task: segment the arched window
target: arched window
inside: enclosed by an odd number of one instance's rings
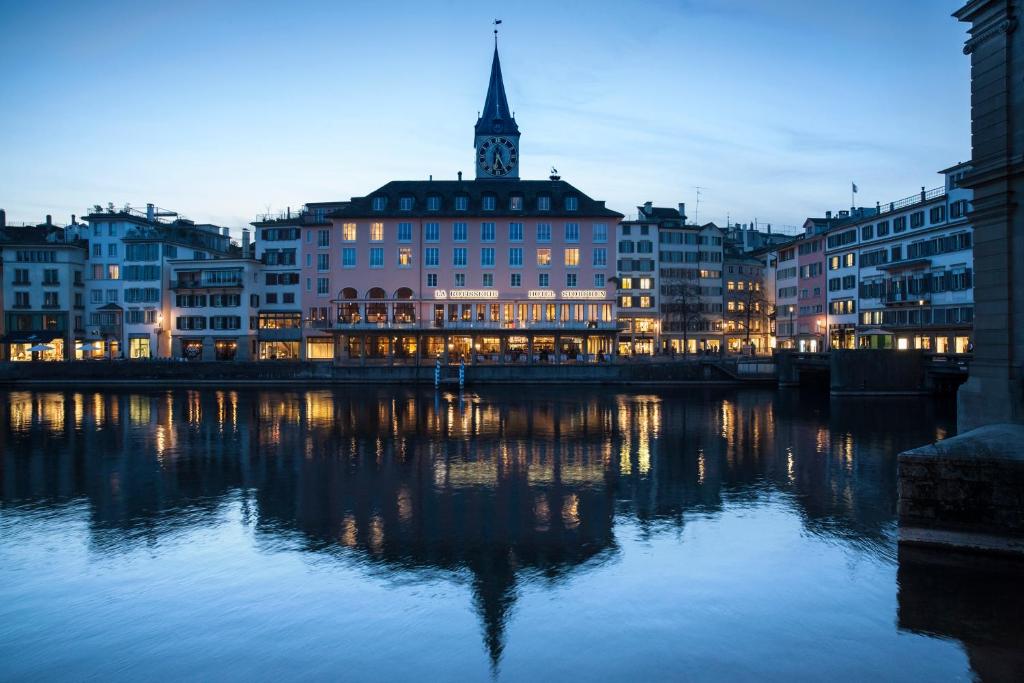
[[[395,293],[395,298],[400,302],[395,304],[393,322],[398,323],[412,323],[416,322],[415,306],[412,302],[413,296],[413,291],[407,287],[401,287]]]
[[[385,303],[386,295],[385,291],[379,287],[375,287],[368,290],[367,297],[370,301],[366,305],[366,317],[368,323],[387,322],[387,304]]]
[[[359,304],[356,301],[358,294],[356,289],[351,287],[347,287],[342,289],[339,297],[340,301],[338,308],[338,322],[351,324],[360,322],[361,317]]]

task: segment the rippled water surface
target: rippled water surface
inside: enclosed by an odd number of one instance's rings
[[[0,406],[0,676],[4,680],[330,679],[359,680],[926,680],[1012,679],[1021,664],[1021,575],[1013,565],[959,561],[896,550],[896,453],[952,434],[953,414],[928,400],[845,400],[757,391],[620,392],[612,389],[536,390],[516,387],[456,395],[396,390],[6,391]]]

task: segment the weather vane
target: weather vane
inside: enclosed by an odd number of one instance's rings
[[[501,19],[496,19],[493,21],[493,25],[495,26],[494,30],[495,44],[497,44],[497,40],[498,30],[497,26],[503,23]]]

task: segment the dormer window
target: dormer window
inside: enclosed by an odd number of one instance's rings
[[[372,201],[372,209],[375,211],[383,211],[386,206],[386,197],[374,197]]]
[[[458,211],[464,211],[468,210],[468,197],[464,196],[457,196],[455,199],[455,209]]]
[[[550,197],[546,196],[542,196],[537,199],[538,204],[537,208],[541,211],[550,211],[551,201]]]
[[[440,208],[440,197],[436,196],[431,196],[427,198],[427,211],[438,211]]]
[[[496,198],[493,196],[484,196],[482,199],[482,206],[483,210],[488,211],[494,211],[496,206]]]
[[[574,211],[578,210],[578,198],[574,196],[570,196],[565,198],[565,211]]]
[[[414,201],[412,197],[400,197],[400,211],[412,211]]]
[[[512,196],[510,199],[509,206],[510,210],[517,211],[521,211],[523,207],[523,198],[520,196]]]

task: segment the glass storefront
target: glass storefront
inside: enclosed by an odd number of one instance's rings
[[[237,340],[215,340],[214,345],[215,355],[215,359],[219,361],[230,361],[235,359],[237,355]]]
[[[306,340],[306,357],[310,360],[333,360],[334,354],[334,340],[330,337],[311,337]]]
[[[64,359],[64,339],[57,338],[46,342],[35,342],[13,343],[9,344],[9,360],[18,362],[33,361],[59,361]]]
[[[260,360],[298,360],[300,357],[300,341],[259,341],[258,354]]]
[[[150,339],[148,335],[147,337],[134,337],[129,339],[129,359],[149,359],[151,355]]]
[[[181,354],[183,359],[190,360],[202,360],[203,352],[203,344],[202,340],[194,339],[191,340],[187,339],[181,342],[182,351]]]

